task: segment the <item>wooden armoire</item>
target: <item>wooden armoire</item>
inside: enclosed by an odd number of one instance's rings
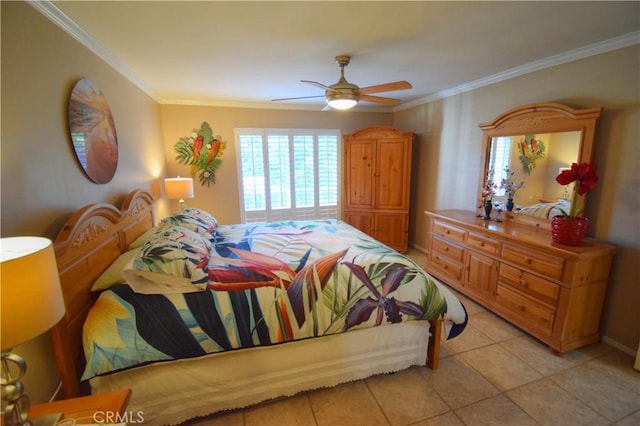
[[[343,220],[355,227],[396,250],[406,252],[408,248],[408,233],[413,132],[403,132],[387,126],[379,126],[362,129],[353,134],[343,136],[344,146],[344,165]]]

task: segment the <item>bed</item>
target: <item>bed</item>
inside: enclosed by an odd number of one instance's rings
[[[517,212],[521,214],[538,218],[550,219],[558,215],[563,215],[563,212],[569,212],[571,204],[568,200],[560,199],[554,202],[546,202],[525,206]]]
[[[154,223],[151,195],[138,189],[127,196],[121,208],[106,204],[89,205],[72,215],[54,242],[67,313],[53,331],[56,357],[66,397],[125,388],[133,389],[128,410],[143,413],[146,424],[179,424],[191,418],[254,404],[262,401],[425,364],[437,369],[440,337],[453,338],[465,328],[468,314],[457,298],[410,259],[385,246],[347,224],[337,220],[304,221],[255,224],[219,225],[211,214],[195,208],[180,212]]]

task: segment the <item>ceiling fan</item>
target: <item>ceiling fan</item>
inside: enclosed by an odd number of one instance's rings
[[[301,80],[301,82],[309,84],[325,89],[325,99],[329,107],[341,110],[345,110],[353,107],[360,101],[364,101],[384,104],[394,106],[402,101],[394,98],[371,96],[372,93],[376,93],[400,90],[411,89],[412,85],[406,81],[398,81],[360,88],[356,85],[348,82],[344,76],[344,69],[350,62],[351,57],[347,55],[340,55],[335,57],[335,61],[340,68],[340,78],[337,83],[328,86],[318,82],[306,80]],[[323,96],[306,96],[304,97],[282,98],[271,100],[274,101],[281,101],[322,97]]]

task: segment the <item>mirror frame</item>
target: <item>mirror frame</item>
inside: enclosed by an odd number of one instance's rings
[[[482,140],[483,144],[481,164],[481,174],[478,187],[478,200],[481,200],[483,187],[488,171],[489,156],[492,138],[500,136],[513,136],[517,135],[580,131],[581,135],[579,153],[576,163],[590,162],[595,135],[596,123],[602,111],[602,107],[577,109],[558,103],[534,103],[517,107],[502,113],[493,120],[479,125],[483,132]],[[503,219],[542,227],[546,229],[550,229],[550,220],[506,212]],[[578,206],[583,207],[586,201],[586,194],[578,198]]]

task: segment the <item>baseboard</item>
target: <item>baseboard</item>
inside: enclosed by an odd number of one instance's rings
[[[635,358],[637,354],[637,349],[633,349],[628,347],[605,336],[602,336],[601,341],[621,351],[622,352],[627,354]]]
[[[414,243],[410,243],[409,245],[410,247],[415,249],[425,254],[429,253],[428,252],[426,248],[421,246]]]

